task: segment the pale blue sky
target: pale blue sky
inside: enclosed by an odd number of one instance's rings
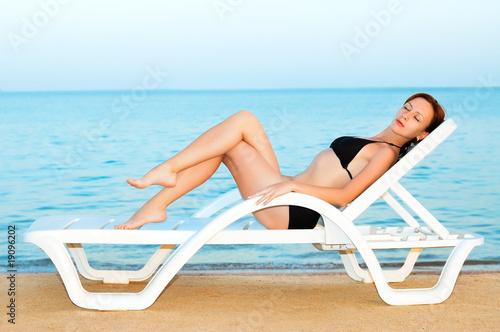
[[[100,90],[135,89],[148,75],[148,68],[168,72],[168,76],[162,76],[155,88],[164,89],[237,89],[394,87],[479,86],[478,77],[492,77],[495,82],[500,81],[500,1],[491,0],[465,1],[440,0],[342,1],[219,0],[177,1],[144,0],[138,1],[98,0],[0,0],[0,87],[3,91],[64,90]]]

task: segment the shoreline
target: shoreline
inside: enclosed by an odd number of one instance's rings
[[[453,292],[447,300],[440,304],[407,306],[391,306],[381,300],[374,285],[355,282],[344,273],[298,274],[210,274],[177,274],[150,308],[138,311],[102,311],[82,309],[71,302],[58,273],[17,273],[16,278],[16,326],[7,323],[8,316],[4,312],[1,324],[7,330],[15,330],[19,328],[44,330],[84,330],[91,331],[166,328],[176,330],[201,330],[205,331],[226,330],[248,331],[281,330],[295,331],[344,329],[365,331],[428,330],[448,329],[457,330],[498,330],[500,323],[500,271],[462,271],[459,276]],[[415,272],[404,283],[390,283],[393,288],[409,288],[432,287],[439,277],[439,273]],[[128,285],[105,285],[100,282],[84,280],[83,285],[86,290],[96,292],[116,291],[137,292],[145,287],[146,282],[135,282]],[[0,287],[4,290],[8,288],[6,274],[2,273]],[[7,292],[2,291],[1,303],[8,303]]]
[[[347,275],[346,271],[322,269],[311,269],[307,270],[295,269],[258,269],[250,271],[250,269],[243,269],[241,270],[235,269],[233,270],[181,270],[175,275],[180,276],[218,276],[222,275],[241,276],[312,276],[337,275],[335,276]],[[500,269],[496,270],[466,270],[460,270],[460,275],[500,274]],[[443,269],[427,270],[422,270],[414,269],[411,273],[411,275],[440,275]],[[59,275],[59,272],[28,272],[16,271],[16,275],[45,275],[54,274]],[[8,275],[8,272],[1,272],[0,276]]]
[[[346,274],[344,265],[338,263],[335,267],[329,266],[320,266],[316,265],[309,267],[302,265],[298,266],[266,267],[241,264],[241,267],[235,267],[236,264],[231,264],[232,268],[227,268],[223,265],[215,265],[207,267],[186,264],[182,269],[178,271],[177,275],[215,275],[224,274],[247,275],[290,274]],[[500,272],[500,262],[495,262],[497,261],[486,264],[482,262],[469,264],[465,262],[461,269],[460,273],[493,273]],[[427,273],[432,274],[441,273],[445,262],[417,262],[413,268],[412,273]],[[32,270],[26,271],[24,267],[18,270],[17,273],[21,274],[59,273],[53,265],[52,270],[41,269],[39,266]],[[137,270],[143,266],[108,266],[91,266],[98,269],[114,269]],[[381,264],[382,269],[396,269],[401,267],[401,264]],[[361,263],[360,267],[366,269],[365,265]]]
[[[202,273],[234,273],[239,274],[248,271],[263,271],[264,274],[268,271],[279,273],[301,273],[306,270],[309,273],[345,273],[345,266],[340,260],[339,262],[305,264],[297,263],[284,263],[276,264],[268,262],[264,263],[201,263],[186,263],[178,273],[186,273],[190,274],[199,272]],[[26,263],[26,260],[18,268],[18,272],[23,273],[58,273],[50,258],[46,257],[42,261],[36,260]],[[496,260],[466,260],[462,266],[461,271],[500,271],[500,261]],[[91,267],[98,269],[140,270],[145,264],[137,264],[92,262]],[[412,271],[425,272],[441,271],[446,262],[439,260],[432,261],[416,261]],[[399,269],[402,265],[401,261],[391,262],[383,261],[379,263],[383,269]],[[360,267],[366,270],[366,265],[360,261]]]

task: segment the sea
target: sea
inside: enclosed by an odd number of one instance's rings
[[[124,182],[129,177],[138,177],[184,148],[200,134],[235,112],[244,109],[250,110],[260,119],[274,147],[283,175],[294,175],[305,169],[318,152],[328,147],[332,140],[341,135],[372,136],[386,128],[407,97],[418,92],[431,93],[447,110],[447,116],[458,124],[457,130],[443,143],[400,181],[422,204],[448,228],[468,231],[484,236],[485,244],[474,248],[464,266],[464,270],[500,270],[500,150],[500,88],[479,85],[471,88],[413,88],[175,91],[132,90],[128,91],[0,92],[0,244],[1,270],[6,271],[13,260],[16,271],[35,273],[57,271],[50,259],[33,244],[22,242],[23,234],[37,218],[55,215],[117,215],[130,216],[161,188],[154,186],[140,191]],[[180,273],[326,273],[344,271],[339,253],[318,251],[312,244],[288,244],[284,245],[205,245],[184,267]],[[139,269],[156,250],[157,246],[85,245],[91,266],[103,269]],[[226,167],[222,165],[212,178],[168,207],[167,212],[170,217],[188,217],[205,204],[236,186]],[[390,226],[404,226],[403,221],[379,199],[355,223],[361,225]],[[422,251],[416,269],[440,269],[450,253],[450,249],[430,249]],[[409,252],[389,250],[376,252],[383,266],[398,266]],[[14,253],[8,251],[9,229],[15,228]]]

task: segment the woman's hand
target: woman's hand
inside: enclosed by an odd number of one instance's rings
[[[257,205],[263,202],[264,206],[271,202],[275,198],[291,192],[295,189],[295,183],[292,181],[285,181],[287,182],[282,182],[271,185],[263,189],[248,197],[248,198],[252,198],[257,197],[263,195],[256,203]]]

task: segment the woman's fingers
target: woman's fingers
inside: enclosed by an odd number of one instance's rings
[[[288,183],[279,183],[270,186],[259,191],[248,197],[249,199],[255,197],[262,196],[257,200],[256,205],[263,203],[263,205],[267,205],[268,204],[274,199],[279,196],[286,194],[288,192],[290,192]]]
[[[256,206],[257,205],[261,203],[267,199],[268,195],[267,193],[266,193],[262,195],[260,199],[256,202]]]
[[[277,193],[275,191],[271,191],[262,197],[263,204],[264,206],[270,203],[273,199],[277,197]]]
[[[255,203],[257,204],[261,204],[259,203],[262,202],[263,199],[270,190],[270,188],[265,188],[261,190],[249,196],[248,195],[248,200],[249,199],[261,196],[259,200]]]
[[[247,197],[249,199],[253,198],[261,196],[260,197],[255,204],[258,205],[262,203],[264,207],[267,205],[278,196],[281,196],[293,191],[293,185],[289,182],[283,182],[285,183],[280,183],[272,185],[257,192]]]
[[[276,196],[272,195],[268,197],[263,204],[264,206],[270,203],[275,197]]]
[[[272,194],[272,191],[268,189],[262,192],[262,196],[260,198],[256,203],[256,205],[260,204],[260,203],[264,202],[264,206],[265,205],[269,202],[269,198]]]

